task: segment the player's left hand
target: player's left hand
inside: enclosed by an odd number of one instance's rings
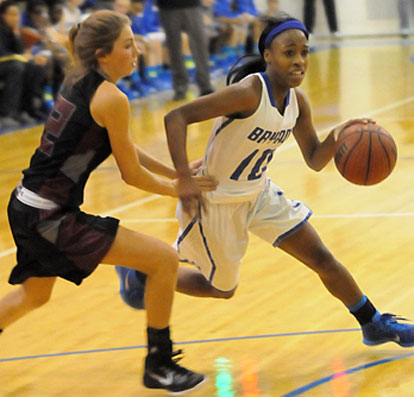
[[[181,177],[174,181],[177,194],[181,202],[184,212],[188,214],[191,218],[195,217],[200,218],[201,216],[201,209],[205,209],[205,203],[200,188],[196,182],[195,178],[191,176],[184,176],[186,177]]]

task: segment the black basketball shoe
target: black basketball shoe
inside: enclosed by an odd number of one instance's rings
[[[181,349],[175,352],[170,352],[170,354],[160,353],[156,347],[151,349],[145,360],[145,370],[143,380],[145,387],[153,389],[164,389],[172,395],[181,395],[194,390],[200,386],[206,381],[206,377],[202,374],[197,373],[187,369],[177,364],[177,362],[183,357],[173,358],[182,353]]]

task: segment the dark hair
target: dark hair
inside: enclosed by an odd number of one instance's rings
[[[67,75],[63,84],[74,84],[92,70],[97,70],[98,66],[98,55],[102,56],[111,52],[113,48],[114,43],[121,33],[124,26],[130,24],[130,20],[127,16],[111,10],[101,10],[93,13],[83,22],[72,27],[69,33],[69,49],[73,58],[73,65],[72,69]]]
[[[265,42],[268,35],[274,28],[287,21],[296,21],[298,20],[284,13],[280,13],[277,17],[271,17],[267,16],[259,18],[265,26],[259,38],[258,44],[259,54],[248,54],[243,56],[236,61],[229,71],[226,78],[226,84],[228,85],[236,83],[248,75],[259,72],[264,72],[266,69],[266,64],[264,58]]]
[[[27,2],[26,9],[26,13],[30,14],[35,12],[37,11],[39,7],[46,8],[47,8],[47,5],[45,1],[43,0],[29,0],[31,1]]]
[[[56,5],[65,4],[66,2],[66,0],[44,0],[46,4],[49,8]]]
[[[13,0],[6,0],[0,3],[0,15],[4,15],[10,7],[14,6],[18,7],[18,4]]]

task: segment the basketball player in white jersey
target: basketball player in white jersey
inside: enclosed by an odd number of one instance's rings
[[[333,158],[338,134],[344,127],[355,122],[367,123],[368,119],[352,120],[333,129],[321,143],[312,122],[310,105],[305,95],[298,87],[303,80],[308,64],[308,33],[305,26],[298,20],[285,16],[278,19],[269,19],[258,42],[260,56],[250,56],[237,62],[228,75],[229,87],[176,108],[166,115],[165,124],[170,152],[179,177],[178,190],[180,201],[176,213],[180,227],[176,245],[181,261],[195,266],[179,268],[177,290],[190,295],[204,297],[229,298],[235,293],[239,279],[239,266],[248,244],[248,231],[288,253],[315,271],[331,294],[342,301],[362,326],[364,344],[373,345],[393,341],[404,347],[414,346],[414,325],[398,322],[396,316],[379,312],[361,291],[349,271],[335,259],[308,221],[312,211],[302,203],[286,198],[282,190],[267,177],[266,168],[278,147],[293,134],[307,165],[318,172]],[[202,193],[191,178],[186,151],[187,125],[217,117],[199,173],[216,177],[219,183],[215,191]],[[121,296],[130,306],[138,307],[138,293],[144,284],[138,273],[130,270],[128,274],[118,269],[121,279]],[[124,288],[127,277],[130,289]]]

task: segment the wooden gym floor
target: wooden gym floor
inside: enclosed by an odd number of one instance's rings
[[[358,325],[341,303],[329,295],[315,274],[282,252],[253,237],[241,268],[241,279],[238,291],[231,300],[223,301],[176,295],[173,317],[173,338],[186,354],[182,364],[209,375],[209,382],[193,396],[244,396],[412,396],[414,392],[414,349],[402,349],[394,343],[371,348],[364,346]],[[315,123],[322,135],[342,120],[364,115],[374,118],[394,136],[398,147],[398,161],[392,176],[376,186],[362,187],[351,185],[340,176],[332,162],[319,174],[306,167],[292,137],[277,153],[268,173],[284,189],[287,196],[304,202],[315,212],[310,221],[337,258],[350,269],[364,291],[382,312],[391,312],[414,319],[413,259],[414,215],[414,54],[409,41],[388,40],[344,41],[337,47],[323,41],[311,56],[310,67],[303,88],[311,101]],[[102,266],[79,287],[58,279],[51,303],[8,328],[0,338],[0,397],[97,396],[162,396],[164,392],[145,390],[141,384],[142,364],[145,353],[145,313],[135,311],[124,305],[118,294],[118,279],[112,266]],[[121,182],[114,160],[110,158],[92,177],[88,184],[83,209],[92,213],[117,216],[127,226],[173,243],[177,229],[174,216],[175,200],[137,191]],[[14,287],[7,284],[8,275],[15,262],[15,251],[6,216],[8,198],[39,141],[41,127],[0,135],[0,294],[4,295]],[[150,152],[169,162],[162,118],[176,103],[168,102],[169,93],[138,101],[133,107],[132,130],[137,143]],[[192,159],[202,155],[212,123],[207,122],[192,127],[189,136]]]

